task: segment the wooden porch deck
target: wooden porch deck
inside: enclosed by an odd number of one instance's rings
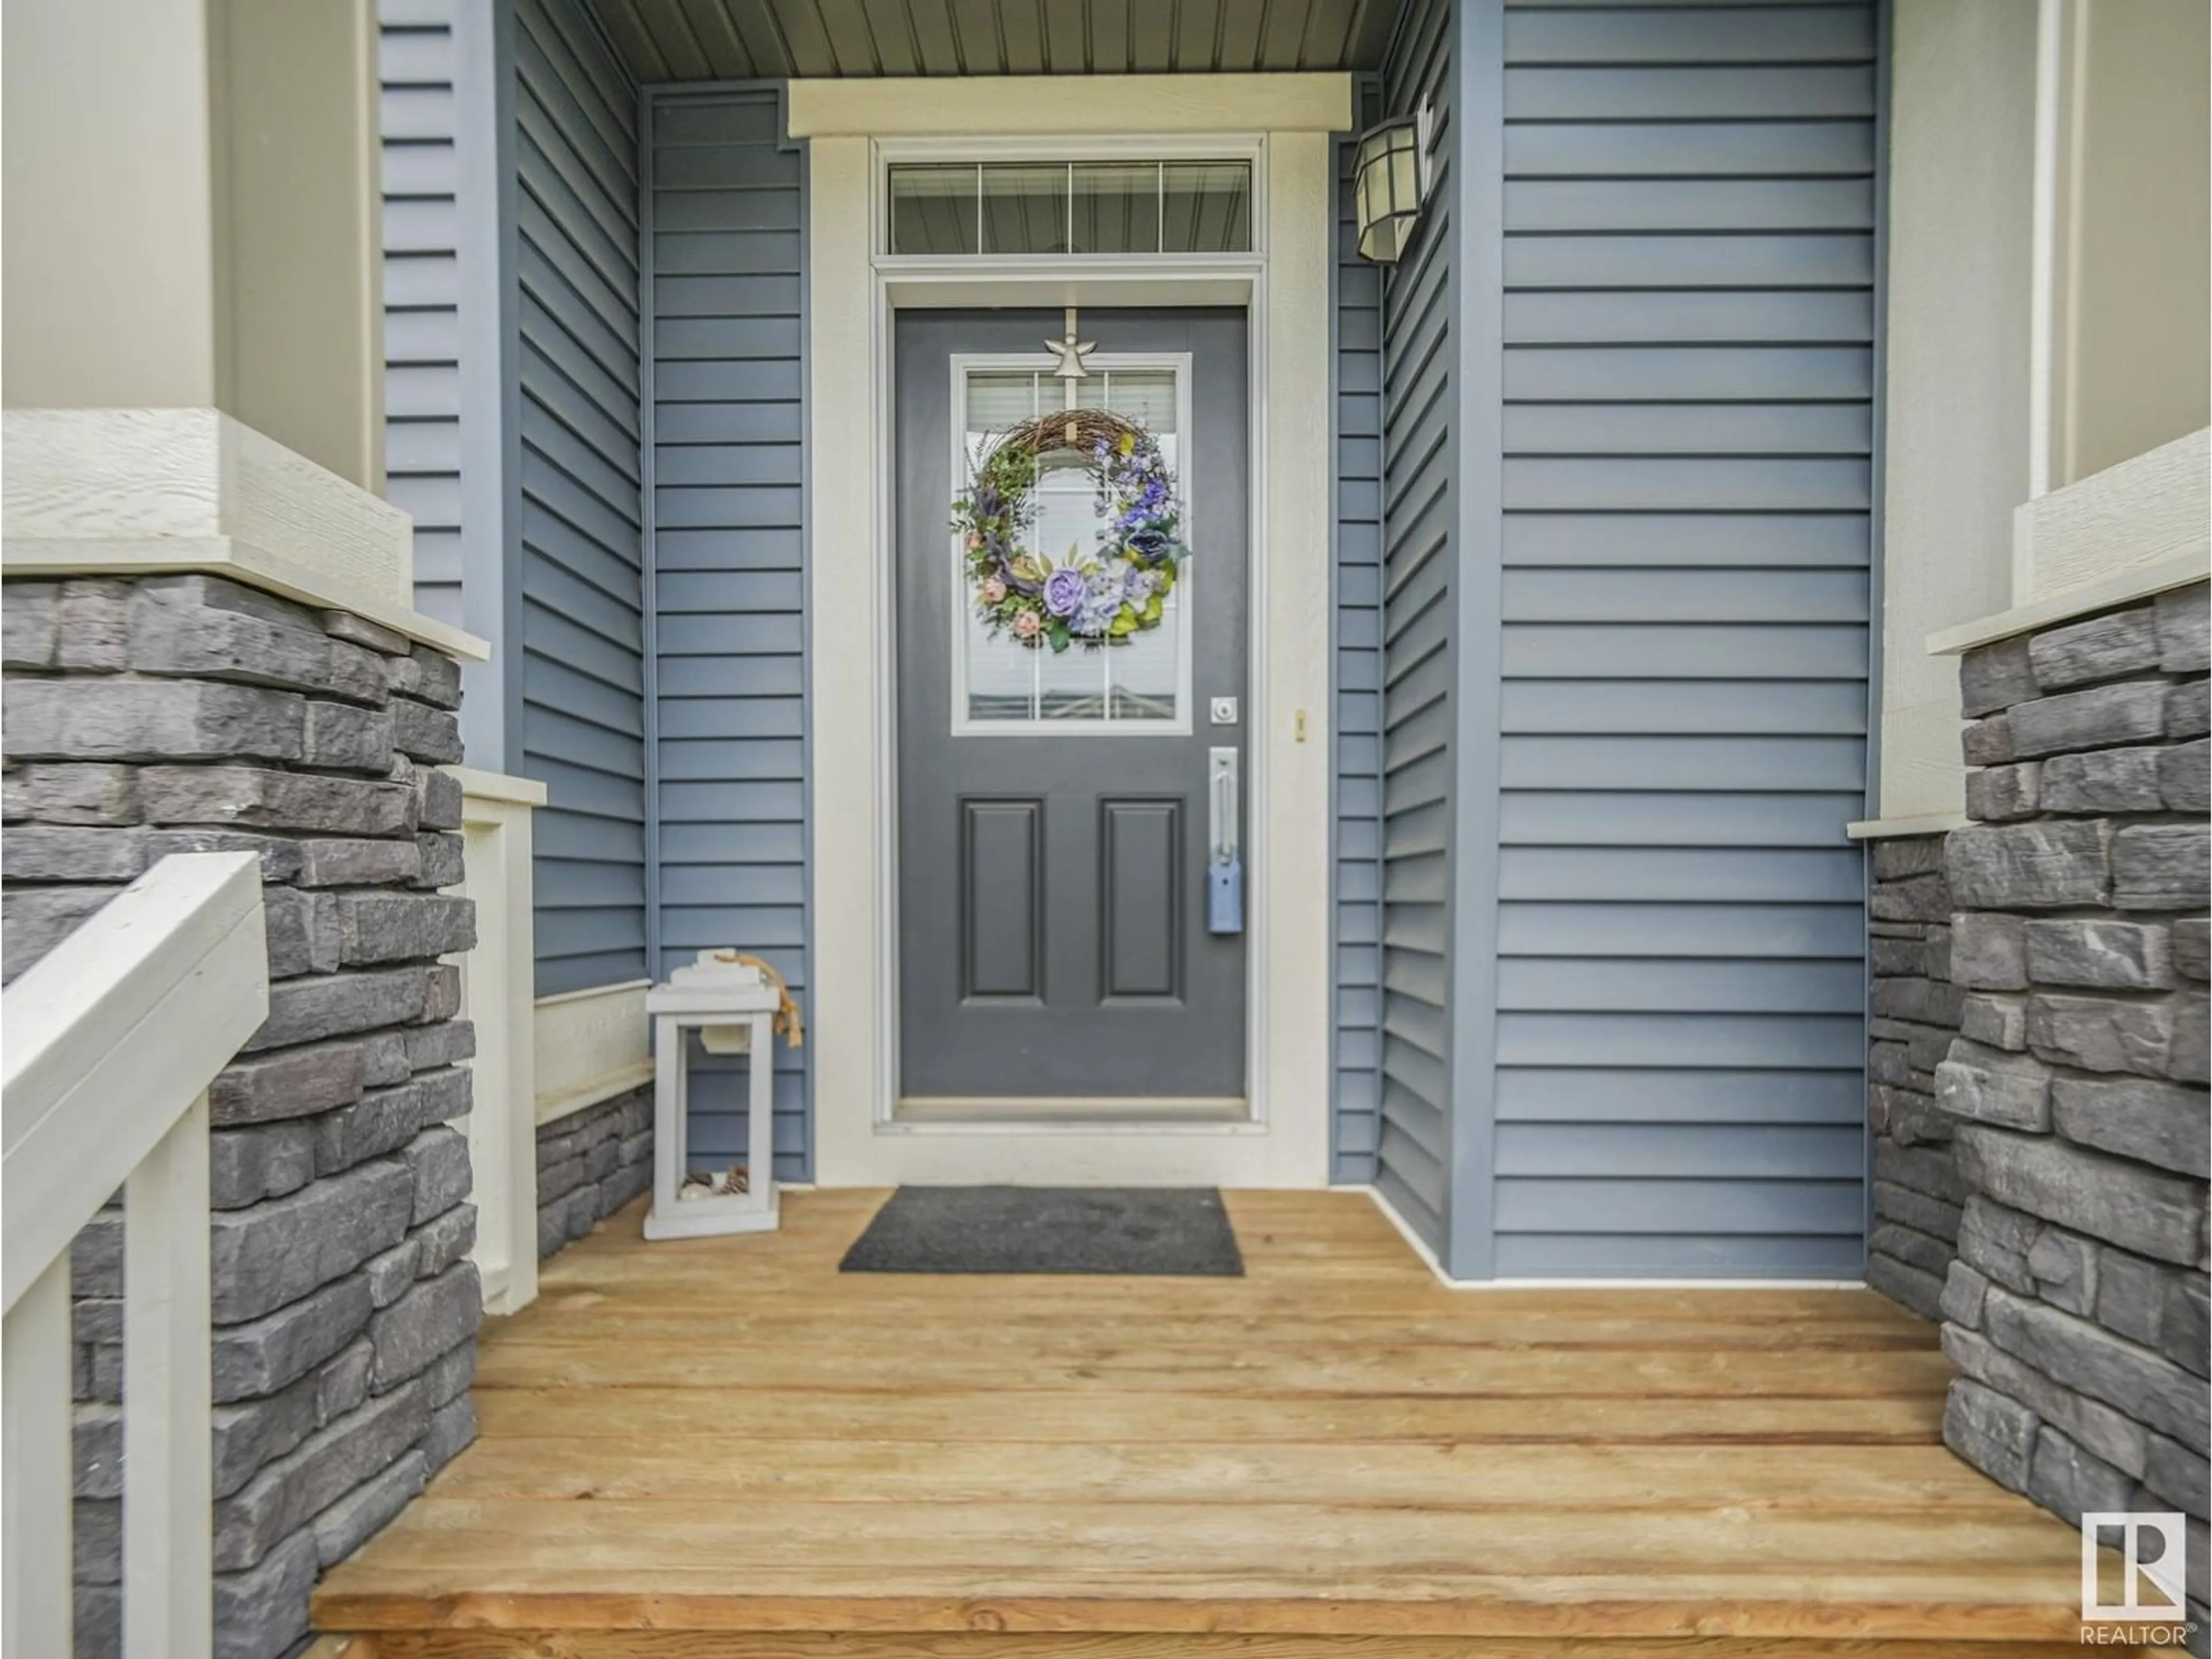
[[[549,1266],[538,1303],[484,1335],[477,1395],[482,1435],[402,1516],[320,1588],[316,1621],[381,1659],[662,1654],[934,1659],[1201,1655],[1250,1659],[1492,1656],[2051,1656],[2078,1651],[2076,1534],[1954,1460],[1938,1440],[1946,1368],[1928,1328],[1867,1291],[1447,1291],[1361,1194],[1230,1194],[1249,1276],[1230,1280],[840,1276],[836,1263],[884,1194],[787,1194],[780,1235],[645,1245],[634,1209]]]

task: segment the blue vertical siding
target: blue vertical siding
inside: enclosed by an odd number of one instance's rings
[[[803,1001],[809,986],[805,581],[804,153],[784,138],[781,91],[769,86],[657,91],[647,102],[650,330],[658,937],[663,972],[706,947],[736,945],[773,962]],[[696,1053],[690,1132],[695,1158],[713,1164],[745,1150],[744,1064]],[[807,1179],[811,1167],[805,1050],[778,1047],[775,1097],[777,1176]]]
[[[1347,134],[1337,146],[1333,360],[1334,479],[1333,526],[1334,734],[1333,900],[1334,1011],[1332,1178],[1339,1182],[1370,1183],[1376,1178],[1380,1124],[1382,1015],[1382,413],[1381,270],[1358,257],[1352,190],[1353,137]],[[1380,107],[1380,87],[1364,79],[1355,91],[1356,129],[1370,125]]]
[[[1454,635],[1458,397],[1454,362],[1457,289],[1452,252],[1456,226],[1453,65],[1456,27],[1452,0],[1407,0],[1382,74],[1383,107],[1392,114],[1411,113],[1426,97],[1437,118],[1436,186],[1410,247],[1384,277],[1382,311],[1380,819],[1382,1031],[1375,1184],[1405,1222],[1440,1254],[1445,1249],[1452,1112],[1450,910]]]
[[[461,626],[461,442],[457,112],[453,0],[380,0],[379,81],[382,225],[386,495],[414,518],[415,605],[422,614]]]
[[[1500,544],[1493,1261],[1498,1274],[1858,1276],[1863,1254],[1863,890],[1859,856],[1844,836],[1863,801],[1874,329],[1875,16],[1869,3],[1810,5],[1759,13],[1660,4],[1622,11],[1506,5],[1504,20],[1502,534]]]
[[[550,799],[536,818],[537,992],[545,995],[645,976],[646,893],[642,517],[637,244],[637,93],[622,65],[574,0],[515,0],[514,32],[514,296],[519,396],[513,410],[511,514],[520,580],[521,770],[547,784]]]

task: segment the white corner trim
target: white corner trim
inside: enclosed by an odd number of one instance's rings
[[[215,573],[309,605],[344,610],[456,657],[477,661],[489,655],[483,641],[413,611],[412,522],[405,513],[214,409],[16,409],[0,416],[0,566],[9,574]]]
[[[1855,821],[1846,825],[1846,836],[1854,842],[1946,833],[1963,827],[1971,821],[1962,813],[1942,811],[1922,814]]]
[[[1400,1214],[1379,1188],[1370,1184],[1356,1189],[1364,1192],[1375,1206],[1437,1280],[1448,1288],[1465,1288],[1468,1282],[1454,1280],[1445,1272],[1438,1258],[1428,1244]]]
[[[1474,1280],[1453,1278],[1444,1269],[1431,1248],[1407,1223],[1379,1189],[1370,1185],[1349,1189],[1364,1192],[1443,1286],[1456,1291],[1605,1289],[1668,1291],[1705,1290],[1725,1291],[1862,1291],[1869,1288],[1863,1280],[1768,1279],[1632,1278],[1509,1278]]]
[[[2037,0],[2031,200],[2030,258],[2028,489],[2033,497],[2046,492],[2057,443],[2060,410],[2066,396],[2060,325],[2067,300],[2062,249],[2069,239],[2067,175],[2072,171],[2069,131],[2075,100],[2069,83],[2070,0]]]
[[[535,1116],[538,1126],[544,1125],[654,1081],[656,1064],[649,1058],[599,1075],[588,1085],[568,1092],[550,1095],[542,1091],[538,1095]]]
[[[1349,130],[1352,116],[1352,76],[1346,72],[1256,75],[1130,75],[1092,77],[1012,76],[792,81],[788,88],[788,128],[793,138],[838,137],[984,137],[995,135],[1120,136],[1133,132],[1310,131],[1323,134]]]
[[[441,768],[463,785],[465,807],[477,802],[501,803],[536,809],[547,804],[549,787],[538,781],[463,766],[456,765]]]
[[[538,1293],[535,1028],[532,998],[534,966],[532,789],[542,802],[542,786],[456,767],[464,786],[465,871],[459,891],[477,905],[477,943],[461,957],[464,1012],[476,1027],[471,1107],[465,1121],[478,1210],[477,1241],[471,1255],[481,1270],[486,1311],[504,1316],[517,1311]],[[472,783],[512,787],[497,794],[470,787]]]
[[[535,1120],[539,1126],[650,1082],[654,1075],[644,1000],[652,981],[641,979],[537,999],[533,1011]]]
[[[617,994],[635,993],[641,1010],[644,992],[650,989],[653,981],[641,977],[633,980],[587,988],[570,992],[547,994],[535,999],[535,1006],[540,1011],[566,1007],[569,1005],[595,1003],[615,997]]]
[[[2013,599],[2017,605],[2064,598],[2078,587],[2120,575],[2129,569],[2154,568],[2194,556],[2200,568],[2212,562],[2212,428],[2201,428],[2021,504],[2013,511]]]
[[[2205,580],[2212,575],[2203,555],[2191,553],[2154,565],[2134,568],[1928,636],[1927,649],[1932,655],[1954,655],[1995,641]]]

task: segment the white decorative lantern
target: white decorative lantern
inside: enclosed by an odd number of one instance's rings
[[[1431,107],[1425,100],[1413,115],[1387,119],[1361,132],[1355,143],[1354,175],[1358,252],[1372,263],[1395,264],[1412,239],[1420,210],[1431,188],[1433,168]]]
[[[773,1090],[775,1024],[783,988],[757,966],[736,959],[736,952],[709,950],[647,993],[647,1012],[654,1023],[655,1085],[654,1182],[652,1209],[644,1223],[645,1237],[654,1240],[769,1231],[778,1226],[777,1194],[773,1176]],[[745,1190],[684,1196],[689,1086],[689,1032],[697,1030],[708,1053],[749,1054],[748,1139]]]

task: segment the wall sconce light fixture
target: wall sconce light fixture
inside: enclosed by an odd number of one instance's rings
[[[1431,105],[1425,99],[1414,114],[1383,120],[1358,136],[1355,152],[1355,194],[1359,254],[1373,263],[1395,264],[1409,242],[1432,181],[1433,115]]]

